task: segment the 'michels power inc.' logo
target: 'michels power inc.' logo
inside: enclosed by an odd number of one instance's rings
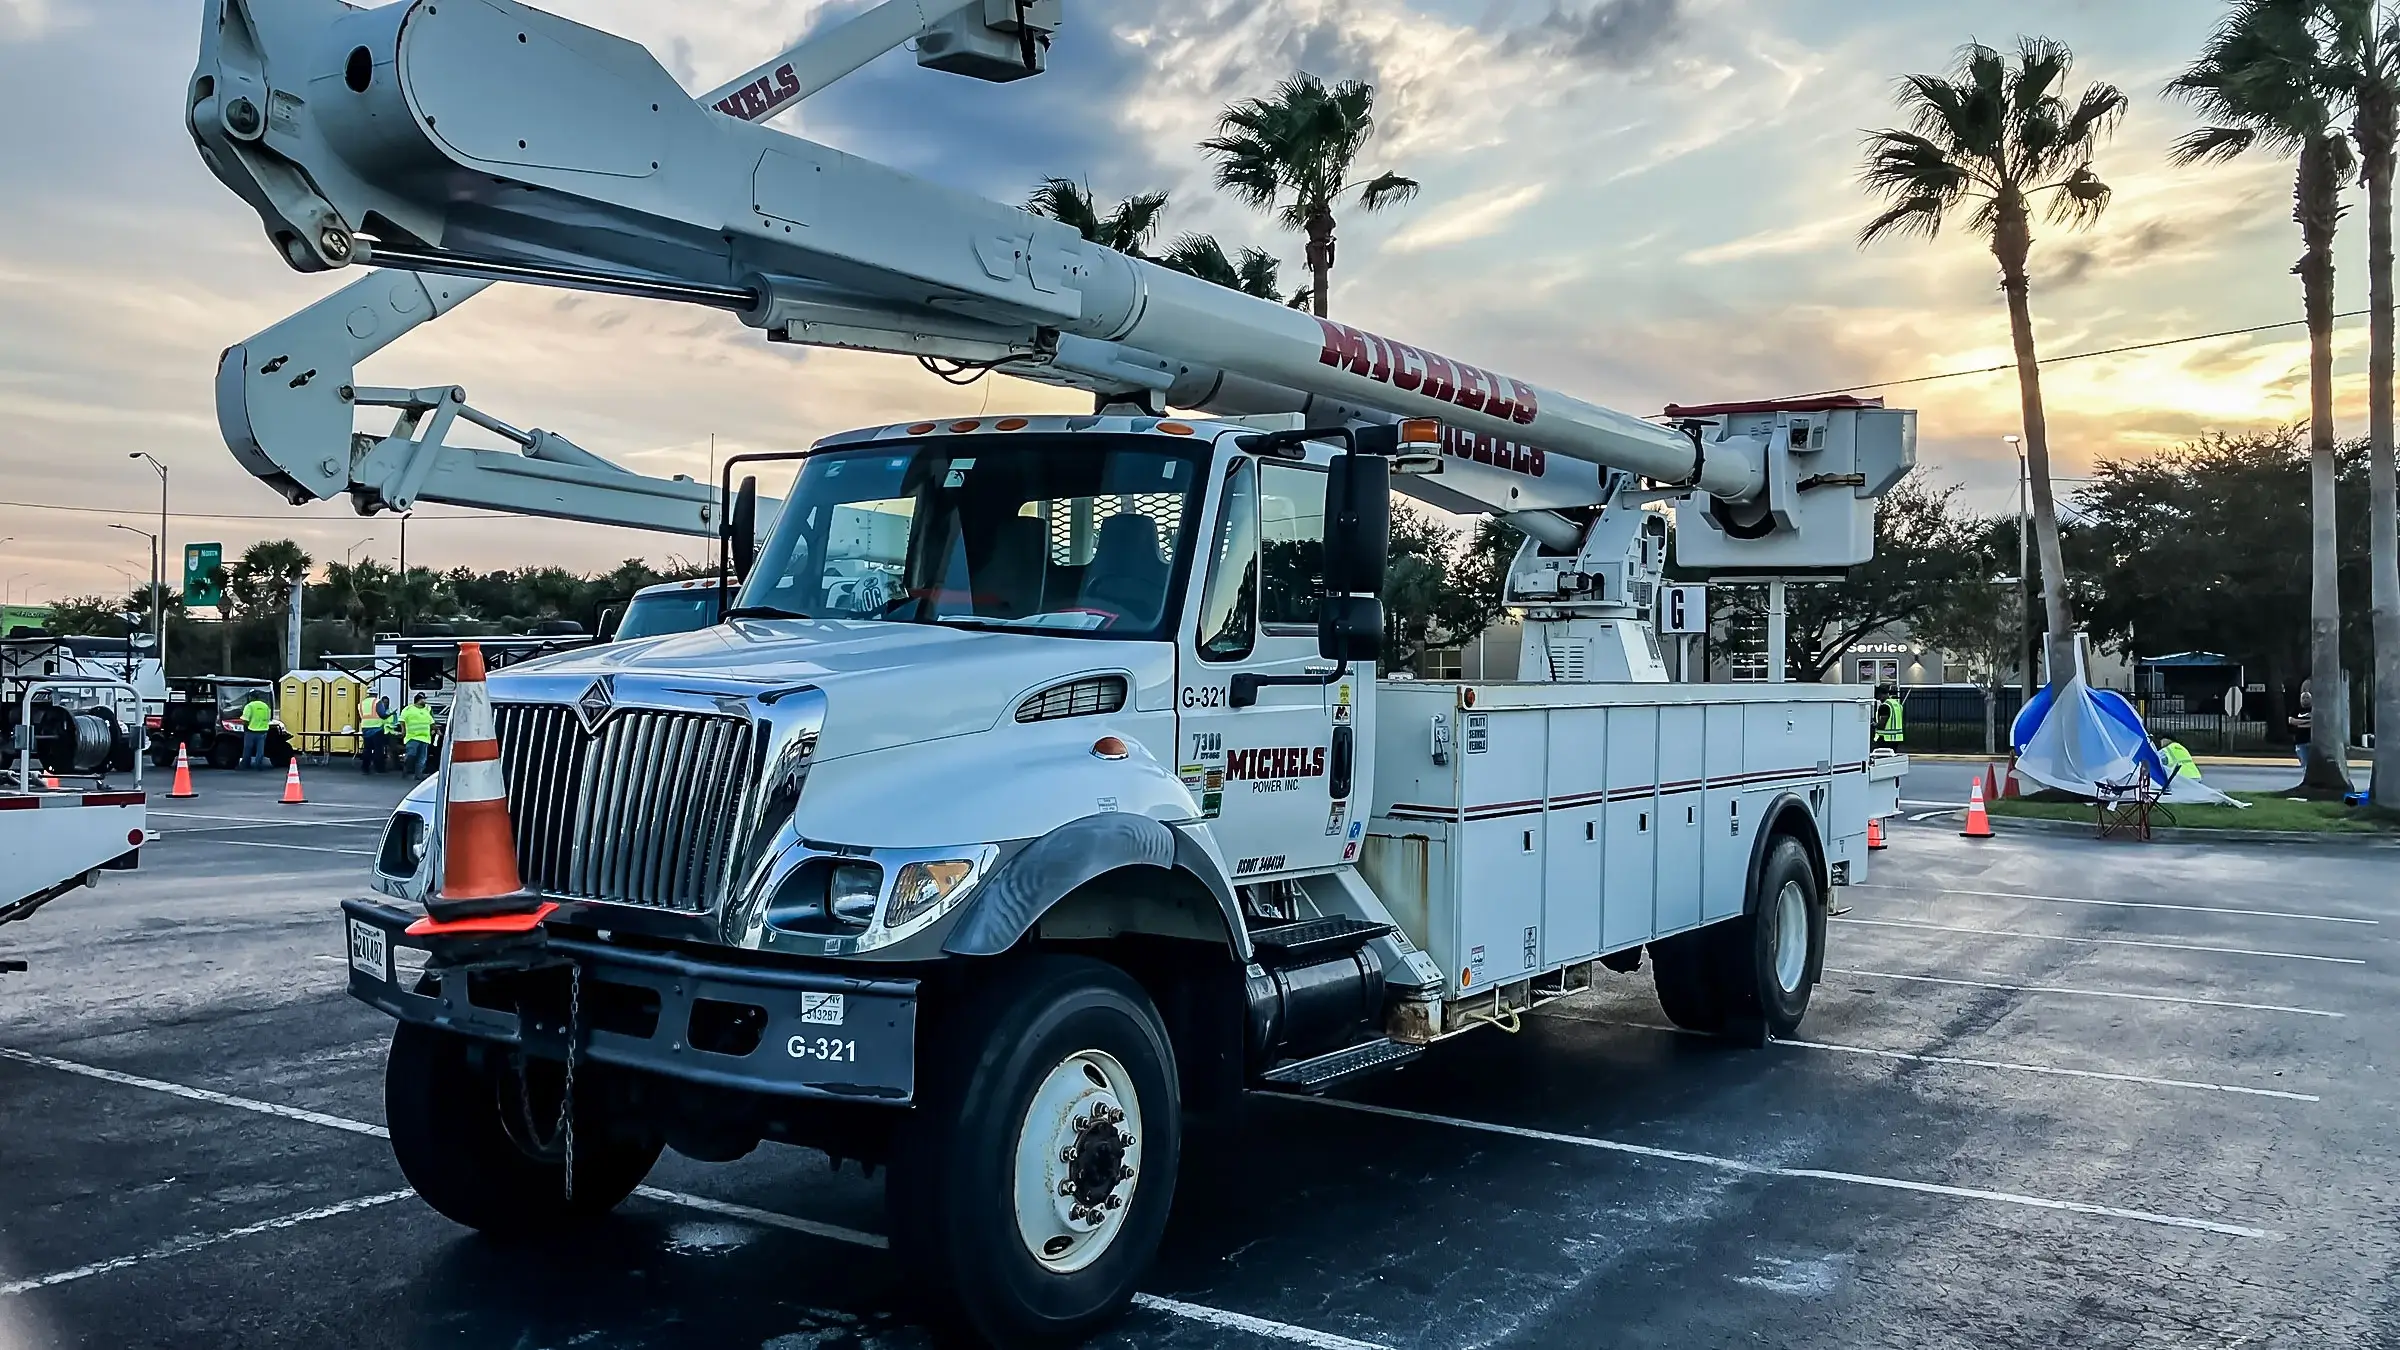
[[[1229,781],[1250,781],[1254,792],[1293,791],[1301,779],[1321,777],[1325,774],[1326,746],[1307,747],[1236,749],[1228,752],[1226,776]]]

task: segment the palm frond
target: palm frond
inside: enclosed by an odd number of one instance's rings
[[[1106,238],[1100,241],[1119,252],[1140,256],[1160,228],[1170,195],[1164,191],[1153,191],[1135,195],[1120,203],[1102,223]]]
[[[1930,240],[1938,237],[1950,203],[1939,196],[1923,195],[1903,199],[1862,228],[1857,239],[1859,247],[1866,247],[1886,237],[1905,237],[1914,234]]]
[[[2254,128],[2210,127],[2189,133],[2175,141],[2170,148],[2169,157],[2171,162],[2180,166],[2198,163],[2222,163],[2230,161],[2251,149],[2258,143],[2261,133]]]
[[[1255,297],[1270,300],[1281,300],[1280,275],[1280,262],[1273,256],[1261,248],[1249,247],[1242,251],[1236,270],[1236,288]]]
[[[2104,212],[2112,196],[2112,190],[2088,165],[2075,171],[2048,191],[2049,197],[2046,207],[2046,216],[2053,223],[2062,223],[2077,228],[2088,226]]]
[[[1402,204],[1413,199],[1420,193],[1421,186],[1417,181],[1393,172],[1386,172],[1361,186],[1360,203],[1371,212],[1389,206]]]
[[[1105,244],[1104,230],[1088,188],[1068,178],[1051,176],[1045,178],[1029,196],[1024,209],[1033,214],[1056,220],[1076,230],[1088,241]]]

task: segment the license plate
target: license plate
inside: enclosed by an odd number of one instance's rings
[[[350,965],[360,973],[388,983],[391,979],[387,934],[375,925],[353,918],[348,921]]]

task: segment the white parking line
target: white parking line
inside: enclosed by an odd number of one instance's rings
[[[2340,1012],[2293,1006],[2057,986],[2041,986],[1874,971],[1861,969],[1826,967],[1828,973],[1975,988],[2044,994],[2120,999],[2190,1006],[2201,1006],[2240,1010],[2282,1013],[2337,1019],[2347,1016]]]
[[[1745,1175],[1831,1182],[2058,1211],[2248,1238],[2280,1240],[2286,1235],[2272,1230],[2205,1219],[2046,1197],[1820,1169],[1790,1167],[1447,1116],[1330,1097],[1293,1097],[1292,1101],[1512,1137],[1702,1166]]]
[[[0,1296],[12,1296],[112,1272],[156,1260],[170,1258],[251,1236],[352,1213],[410,1198],[414,1192],[404,1189],[294,1213],[213,1234],[189,1235],[171,1240],[145,1251],[1,1285]]]
[[[1949,1056],[1914,1053],[1814,1041],[1778,1040],[1779,1045],[1929,1064],[1998,1070],[2245,1095],[2314,1103],[2322,1100],[2318,1095],[2195,1081]]]
[[[178,819],[223,821],[232,824],[268,826],[318,824],[350,825],[381,824],[385,818],[346,818],[330,820],[310,817],[261,818],[228,816],[166,809],[152,809],[147,812],[148,816]],[[210,827],[191,827],[196,830]]]
[[[1935,1055],[1816,1041],[1777,1039],[1772,1042],[1775,1046],[1826,1051],[1937,1065],[2007,1071],[2118,1082],[2146,1086],[2202,1090],[2315,1103],[2323,1100],[2318,1095],[2204,1082],[1952,1056]],[[1577,1016],[1571,1013],[1544,1010],[1534,1015],[1591,1024],[1691,1036],[1709,1036],[1705,1033],[1669,1025]]]
[[[2379,920],[2296,912],[2153,902],[2145,902],[1965,889],[1945,886],[1915,887],[1870,883],[1852,883],[1852,889],[1889,891],[1909,893],[1928,891],[1940,895],[1959,895],[2053,903],[2205,913],[2370,926],[2379,926]]]
[[[1,1046],[0,1058],[121,1085],[378,1138],[389,1138],[383,1126],[126,1073]],[[1390,1350],[1382,1345],[1212,1307],[1137,1292],[1134,1303],[1151,1310],[1209,1325],[1325,1350]],[[880,1235],[680,1192],[642,1185],[635,1194],[711,1214],[866,1247],[885,1249],[889,1241]],[[25,1289],[80,1278],[262,1232],[385,1203],[414,1194],[402,1191],[345,1203],[199,1239],[182,1239],[138,1255],[24,1282]],[[0,1294],[22,1292],[17,1286],[0,1286]]]
[[[191,842],[231,846],[277,849],[292,851],[306,851],[350,856],[371,857],[376,856],[374,850],[343,849],[321,846],[276,843],[265,841],[232,840],[212,838],[202,838]]]
[[[2052,934],[1943,925],[1905,921],[1866,919],[1839,915],[1832,922],[1905,929],[2052,941],[2088,945],[2111,945],[2297,960],[2334,964],[2367,965],[2364,959],[2164,941]]]
[[[178,837],[252,831],[272,828],[287,829],[332,828],[361,829],[383,825],[383,820],[338,820],[291,819],[279,821],[254,821],[211,826],[178,826],[163,833]]]

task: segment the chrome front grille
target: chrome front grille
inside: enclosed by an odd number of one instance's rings
[[[620,707],[594,732],[587,732],[574,707],[548,704],[497,704],[495,714],[521,876],[526,885],[548,895],[693,913],[710,912],[720,900],[756,774],[752,723],[736,716]]]

